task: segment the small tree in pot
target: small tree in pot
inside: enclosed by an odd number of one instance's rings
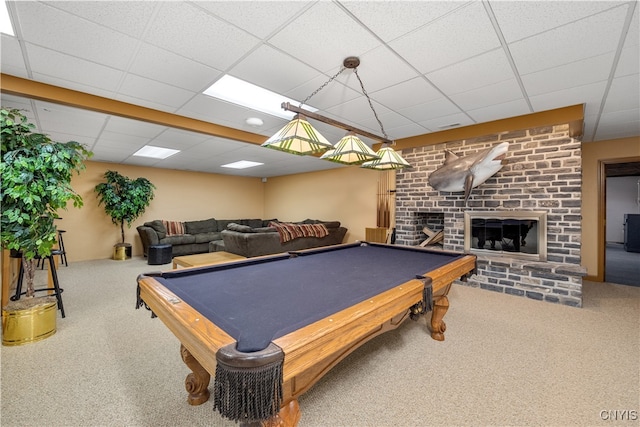
[[[21,253],[26,282],[26,297],[34,297],[34,276],[36,264],[36,258],[49,256],[56,242],[57,230],[53,223],[54,219],[59,218],[57,211],[66,207],[68,201],[72,199],[74,207],[81,207],[83,203],[81,197],[71,188],[71,179],[74,172],[78,173],[85,167],[83,161],[93,154],[75,141],[65,143],[55,142],[47,135],[33,132],[34,127],[19,110],[1,108],[0,113],[2,162],[0,166],[1,180],[1,201],[2,205],[0,238],[3,248]]]
[[[143,214],[146,208],[154,197],[154,191],[155,187],[150,181],[145,178],[138,178],[133,180],[117,172],[108,170],[104,175],[106,181],[95,186],[95,190],[100,204],[104,204],[105,211],[111,218],[113,223],[120,226],[121,236],[122,241],[114,246],[124,248],[130,248],[131,244],[125,243],[124,223],[130,228],[133,221]]]

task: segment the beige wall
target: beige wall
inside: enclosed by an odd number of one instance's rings
[[[339,220],[348,230],[344,242],[352,242],[365,239],[365,227],[376,227],[377,189],[378,178],[381,172],[357,167],[347,167],[339,169],[272,178],[268,179],[265,188],[265,217],[288,221],[299,221],[307,218],[329,220]]]
[[[598,201],[601,193],[604,189],[600,188],[599,167],[599,162],[603,161],[636,157],[640,156],[640,137],[601,141],[587,143],[583,143],[582,150],[583,184],[582,191],[582,265],[587,268],[588,279],[602,281],[604,273],[598,263],[598,251],[602,249],[605,243],[601,237],[603,233],[598,233],[598,220],[599,210]],[[604,222],[600,225],[604,228]]]
[[[135,221],[130,229],[125,226],[125,241],[133,244],[133,255],[142,255],[141,243],[135,227],[140,224],[155,219],[180,220],[252,218],[273,218],[295,221],[307,218],[337,220],[350,230],[345,241],[353,241],[364,238],[364,227],[374,227],[376,219],[376,193],[378,172],[354,167],[347,167],[334,170],[272,178],[263,183],[260,178],[250,178],[94,162],[88,161],[86,169],[72,179],[72,186],[83,198],[84,206],[79,209],[71,206],[60,212],[59,228],[67,231],[64,237],[69,262],[111,258],[113,245],[120,242],[120,228],[113,224],[98,202],[93,187],[103,181],[103,172],[112,169],[130,178],[146,177],[156,186],[155,197],[142,217]]]
[[[99,206],[93,187],[104,180],[103,175],[106,170],[115,170],[132,179],[143,177],[148,179],[156,186],[155,197],[141,218],[137,219],[130,229],[125,226],[125,241],[133,244],[133,255],[140,255],[142,251],[141,243],[135,226],[154,219],[181,220],[194,220],[214,217],[222,219],[244,217],[261,218],[263,214],[264,200],[264,188],[260,178],[246,178],[222,175],[94,162],[86,162],[87,168],[72,180],[72,186],[83,198],[84,206],[79,209],[69,206],[67,210],[59,212],[62,218],[58,228],[68,230],[64,236],[65,247],[70,261],[111,258],[113,245],[120,242],[120,230],[104,212],[103,206]]]

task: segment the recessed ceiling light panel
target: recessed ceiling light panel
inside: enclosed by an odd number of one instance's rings
[[[169,157],[179,152],[180,150],[171,149],[153,146],[148,145],[143,147],[133,154],[133,156],[154,158],[157,159],[164,159]]]
[[[299,102],[287,97],[252,84],[229,75],[225,75],[202,93],[213,97],[271,115],[289,120],[293,118],[294,113],[282,109],[280,105],[284,102],[299,104]],[[301,107],[313,112],[318,110],[305,105]]]
[[[242,160],[240,161],[239,161],[223,165],[220,166],[222,167],[236,169],[244,169],[262,165],[264,164],[262,163],[250,161]]]
[[[15,35],[10,18],[8,12],[6,1],[2,0],[4,1],[0,1],[0,32],[13,36]]]

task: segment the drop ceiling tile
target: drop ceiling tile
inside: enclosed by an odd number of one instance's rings
[[[523,115],[531,113],[531,111],[525,100],[523,98],[515,100],[468,111],[468,113],[476,123],[482,123],[512,117]]]
[[[621,5],[627,2],[619,1],[491,1],[490,5],[502,32],[507,42],[512,42],[556,28]]]
[[[50,137],[55,141],[63,142],[74,141],[84,146],[85,148],[90,150],[91,146],[95,140],[95,138],[91,136],[87,136],[72,134],[56,132],[55,134],[50,134]]]
[[[221,71],[171,52],[146,43],[142,43],[129,69],[131,73],[194,92],[201,92],[209,86],[218,78],[222,75]]]
[[[421,75],[394,53],[387,46],[380,46],[360,56],[360,65],[358,68],[358,73],[364,85],[366,91],[370,93],[392,86],[404,81],[410,80]],[[362,89],[355,75],[351,80],[351,87],[355,90],[361,93]],[[383,70],[388,70],[391,72],[383,72]]]
[[[377,91],[397,84],[404,81],[412,79],[421,75],[385,46],[380,46],[360,56],[360,65],[358,68],[358,73],[366,91],[370,94]],[[349,70],[337,78],[345,80],[348,78],[350,87],[357,92],[362,93],[362,87],[353,71]],[[383,72],[383,70],[389,70],[392,72]]]
[[[209,137],[206,135],[193,132],[185,132],[181,130],[171,128],[167,128],[166,130],[156,137],[150,142],[151,145],[181,150],[189,149],[198,145]]]
[[[376,134],[381,133],[373,112],[366,98],[363,95],[362,97],[351,100],[335,107],[329,109],[324,112],[327,115],[334,118],[342,117],[347,118],[345,123],[357,126]],[[390,112],[387,108],[374,102],[373,105],[375,110],[379,117]]]
[[[119,92],[127,96],[120,95],[118,98],[123,100],[130,99],[138,100],[133,104],[139,104],[142,100],[142,105],[148,106],[155,105],[160,105],[164,108],[156,108],[165,111],[175,111],[192,98],[193,94],[192,92],[160,82],[148,79],[131,74],[127,74],[123,81]]]
[[[381,2],[355,1],[344,1],[340,3],[353,14],[359,20],[387,43],[403,35],[436,21],[457,8],[464,7],[462,2],[440,1],[403,1]]]
[[[409,119],[393,111],[385,109],[386,113],[382,113],[382,108],[376,108],[380,120],[385,130],[391,139],[396,139],[399,137],[391,134],[390,130],[394,128],[399,128],[413,124]],[[374,130],[372,133],[381,136],[383,136],[380,126],[375,119],[372,113],[368,115],[366,120],[361,121],[363,125]]]
[[[119,134],[132,135],[151,139],[155,137],[165,130],[165,126],[158,125],[137,120],[135,120],[117,116],[109,116],[108,120],[103,130]]]
[[[162,167],[162,160],[145,157],[135,156],[130,156],[125,159],[122,163],[124,164],[140,166],[147,167]]]
[[[9,94],[3,92],[0,93],[1,99],[1,103],[2,107],[10,109],[17,109],[22,110],[21,113],[27,117],[30,122],[34,123],[35,119],[32,106],[33,101],[25,98]]]
[[[150,143],[150,138],[141,136],[136,136],[129,134],[118,133],[107,131],[103,131],[100,136],[95,145],[95,148],[99,148],[103,149],[108,147],[110,149],[119,149],[129,154],[129,155],[146,145]]]
[[[435,89],[427,80],[421,77],[417,77],[392,86],[388,87],[371,94],[370,95],[379,103],[392,110],[398,110],[421,104],[428,101],[437,99],[442,97],[442,94]]]
[[[70,14],[37,2],[16,2],[19,22],[24,37],[34,44],[80,58],[119,69],[124,69],[135,53],[136,40],[131,37],[84,20],[78,19]]]
[[[536,112],[580,104],[586,104],[585,109],[585,115],[597,114],[600,108],[606,86],[606,82],[596,82],[588,85],[565,89],[557,91],[534,96],[530,96],[530,101],[533,107]]]
[[[252,52],[239,63],[229,70],[228,74],[252,83],[263,88],[268,88],[277,93],[283,94],[312,79],[318,75],[317,71],[297,59],[274,48],[268,45],[263,45]]]
[[[73,90],[107,98],[115,98],[116,92],[99,88],[95,86],[89,86],[75,81],[58,78],[51,75],[33,71],[32,74],[32,79],[39,82],[61,87],[67,89]],[[46,70],[48,74],[50,70]]]
[[[640,46],[640,9],[636,3],[635,10],[633,14],[625,40],[624,45],[625,48],[629,48],[635,46]],[[629,7],[633,6],[630,2]]]
[[[175,53],[219,70],[225,70],[242,57],[246,52],[251,50],[259,43],[258,39],[237,28],[206,13],[199,8],[184,2],[163,2],[162,7],[156,16],[152,24],[145,33],[143,40],[148,43]],[[233,45],[233,49],[228,47]]]
[[[509,48],[514,59],[517,68],[521,74],[527,74],[546,69],[552,68],[587,58],[614,51],[617,49],[621,33],[620,29],[626,15],[626,8],[615,8],[611,10],[514,43],[509,44]]]
[[[124,161],[128,156],[122,152],[118,150],[114,150],[99,148],[91,150],[94,154],[92,161],[101,162],[105,162],[120,163]]]
[[[615,77],[621,77],[640,73],[640,50],[638,46],[631,46],[633,47],[624,48],[621,53],[616,69],[615,73]]]
[[[428,73],[494,49],[500,46],[499,40],[481,2],[470,2],[464,7],[460,8],[428,25],[406,35],[391,42],[389,46],[401,55],[422,74]],[[464,27],[464,31],[459,30]]]
[[[457,127],[467,126],[475,123],[469,116],[463,113],[459,113],[446,116],[442,116],[434,119],[430,119],[418,122],[421,125],[425,127],[434,131],[438,131],[450,129]]]
[[[612,113],[614,112],[640,108],[640,75],[637,74],[613,79],[606,102],[604,106],[603,113]]]
[[[88,136],[94,136],[99,134],[103,127],[105,122],[105,115],[81,109],[73,108],[47,102],[37,102],[37,114],[40,124],[45,132],[68,132],[69,128],[77,135]],[[72,127],[68,126],[72,123]]]
[[[430,130],[418,124],[414,123],[409,123],[409,124],[398,126],[397,127],[391,126],[388,129],[385,125],[385,128],[391,140],[396,140],[413,136],[417,135],[421,135],[430,132]]]
[[[190,148],[186,153],[190,157],[197,158],[218,156],[227,154],[235,151],[241,148],[246,144],[240,142],[222,139],[223,138],[208,138],[208,139]]]
[[[1,65],[2,73],[10,74],[16,76],[23,77],[27,77],[28,75],[25,63],[19,43],[17,38],[2,33],[0,41],[1,45],[0,53],[1,57]]]
[[[605,140],[621,138],[636,137],[640,134],[640,120],[637,119],[640,115],[640,109],[630,110],[630,115],[635,115],[635,119],[631,119],[627,121],[621,121],[619,118],[614,120],[606,115],[602,116],[597,128],[595,140]]]
[[[609,77],[613,63],[614,56],[614,52],[609,52],[604,54],[552,68],[528,74],[522,75],[522,80],[528,95],[533,96],[572,87],[584,85],[601,81],[606,81]]]
[[[155,2],[141,1],[129,1],[125,2],[115,1],[49,1],[44,3],[51,7],[62,10],[105,27],[110,28],[129,35],[133,37],[138,38],[142,35],[157,6]]]
[[[340,66],[345,58],[349,56],[359,56],[380,45],[380,41],[363,28],[338,6],[332,2],[321,1],[316,3],[270,39],[269,43],[279,49],[321,71],[326,72]],[[312,37],[305,37],[308,33]]]
[[[623,110],[619,110],[614,112],[608,113],[603,113],[600,120],[600,124],[609,124],[609,126],[614,126],[618,123],[629,123],[636,122],[640,126],[640,113],[639,115],[640,108],[634,108],[636,109]]]
[[[64,87],[68,87],[72,84],[76,87],[91,88],[92,93],[96,92],[96,88],[103,93],[114,93],[118,88],[120,82],[125,73],[116,69],[88,61],[53,50],[44,48],[25,42],[27,54],[30,59],[30,65],[32,69],[43,70],[41,74],[46,74],[56,82],[65,82],[58,84]]]
[[[444,97],[443,97],[430,101],[407,108],[399,110],[399,113],[411,120],[424,126],[423,123],[428,120],[449,116],[460,113],[461,111],[459,107],[455,105],[452,101]]]
[[[270,2],[255,1],[251,2],[249,7],[241,7],[238,2],[230,1],[198,1],[193,3],[210,12],[224,20],[262,39],[266,37],[273,32],[282,26],[296,15],[313,3],[304,1],[268,1]]]
[[[431,82],[443,92],[448,95],[464,92],[514,78],[514,73],[502,48],[498,48],[438,70],[425,75]]]
[[[356,79],[351,70],[344,71],[343,74],[348,73],[344,77],[348,79],[346,85],[337,79],[324,86],[332,76],[336,74],[339,68],[337,68],[327,75],[323,74],[316,78],[305,83],[284,94],[291,98],[301,102],[311,96],[306,104],[323,111],[335,106],[343,102],[347,102],[363,95],[360,92],[353,89],[349,86]]]
[[[450,97],[454,103],[464,110],[473,110],[489,106],[493,104],[500,104],[524,98],[521,88],[515,79],[511,79],[496,83],[465,92],[451,95]]]

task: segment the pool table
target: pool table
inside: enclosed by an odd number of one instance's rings
[[[180,341],[182,358],[191,371],[185,382],[189,404],[198,405],[208,400],[210,376],[214,375],[214,408],[224,417],[249,425],[277,426],[295,426],[301,417],[297,399],[334,366],[361,345],[380,334],[396,328],[407,318],[417,319],[431,310],[431,336],[437,340],[444,340],[445,324],[442,319],[448,308],[447,294],[453,281],[475,273],[476,256],[414,247],[358,242],[315,249],[247,259],[223,264],[158,273],[141,274],[138,278],[138,307],[144,306],[164,322]]]

